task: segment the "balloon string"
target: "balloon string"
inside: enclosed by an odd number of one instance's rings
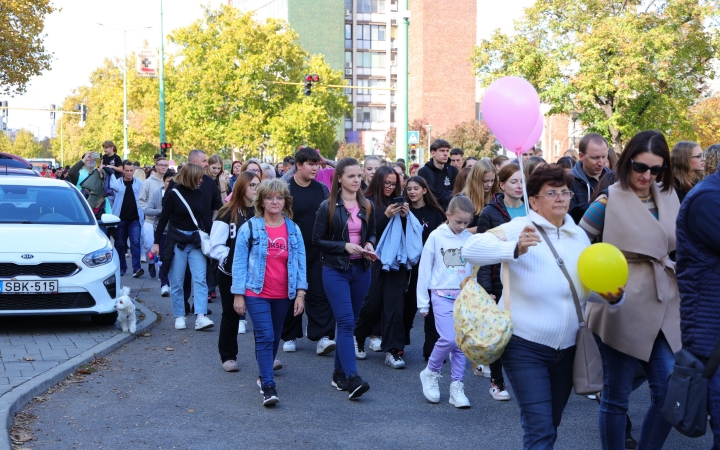
[[[517,154],[521,175],[521,179],[523,190],[523,194],[524,202],[528,224],[533,223],[529,217],[529,213],[530,209],[529,206],[529,202],[527,192],[527,184],[524,171],[522,153]]]

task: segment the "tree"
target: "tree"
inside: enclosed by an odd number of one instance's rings
[[[37,141],[33,133],[25,129],[21,129],[16,134],[15,140],[13,144],[12,151],[13,154],[26,158],[37,158],[42,150],[41,146]]]
[[[485,123],[474,120],[463,122],[445,132],[444,138],[450,142],[453,147],[458,147],[463,149],[466,156],[474,156],[479,158],[486,157],[493,157],[493,144],[495,139]]]
[[[356,143],[353,142],[349,143],[342,143],[339,148],[337,152],[336,158],[339,160],[343,158],[349,157],[357,159],[358,161],[362,161],[364,158],[364,150]]]
[[[9,137],[5,133],[1,132],[0,133],[0,152],[11,153],[13,152],[12,148],[13,144]]]
[[[272,19],[261,25],[254,20],[251,13],[244,14],[236,8],[224,6],[216,10],[206,8],[204,18],[171,34],[170,41],[179,47],[178,53],[170,57],[171,70],[168,77],[168,117],[172,117],[172,133],[181,147],[214,149],[232,147],[243,149],[246,155],[257,154],[258,147],[264,143],[271,153],[290,154],[300,144],[305,143],[329,152],[334,144],[336,127],[352,108],[341,88],[324,88],[322,84],[344,84],[344,75],[339,71],[332,71],[322,56],[310,55],[298,45],[298,35],[284,21]],[[314,85],[311,96],[304,96],[302,86],[286,85],[277,82],[302,82],[304,74],[318,74],[322,83]]]
[[[637,132],[646,129],[659,129],[671,136],[680,136],[692,132],[688,110],[698,98],[705,82],[716,73],[710,61],[717,56],[719,47],[718,30],[706,26],[718,12],[718,3],[710,0],[665,0],[660,2],[635,0],[578,1],[544,0],[527,9],[523,18],[517,22],[512,36],[496,31],[492,37],[481,42],[474,52],[474,64],[482,85],[487,86],[495,79],[507,75],[521,75],[538,89],[541,99],[552,106],[550,114],[580,111],[579,120],[591,130],[611,138],[614,148],[622,148],[622,143]]]
[[[50,0],[3,0],[0,4],[0,67],[0,93],[5,94],[15,93],[20,94],[24,93],[26,85],[31,77],[39,75],[45,70],[50,70],[51,54],[47,53],[44,47],[44,40],[46,36],[43,32],[45,17],[57,9],[50,4]]]
[[[703,147],[720,142],[720,97],[711,97],[701,101],[691,109],[691,117],[696,137],[699,142]]]

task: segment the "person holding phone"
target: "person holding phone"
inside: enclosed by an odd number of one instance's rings
[[[115,171],[116,178],[119,178],[123,176],[123,167],[122,160],[117,154],[117,148],[113,142],[109,140],[107,140],[102,143],[103,153],[102,158],[102,167],[108,167]],[[96,159],[99,158],[99,153],[96,153]]]
[[[386,352],[385,364],[398,370],[406,367],[402,357],[406,340],[403,320],[404,296],[407,280],[407,268],[401,264],[399,270],[383,271],[381,261],[374,261],[372,267],[372,279],[370,289],[361,309],[355,329],[355,335],[357,343],[357,356],[363,360],[365,341],[373,333],[373,329],[380,321],[381,335],[380,351]],[[382,166],[375,173],[365,195],[375,206],[376,233],[380,237],[387,228],[391,218],[398,214],[402,217],[403,228],[405,228],[409,206],[401,195],[399,177],[393,169],[387,166]]]
[[[322,277],[325,290],[333,293],[328,298],[336,319],[337,327],[335,361],[331,385],[342,391],[348,391],[350,400],[356,399],[369,390],[371,386],[359,376],[354,352],[353,331],[356,319],[371,282],[370,259],[374,257],[374,249],[376,241],[374,205],[363,196],[361,190],[362,170],[358,161],[353,158],[343,158],[337,165],[328,199],[322,202],[316,216],[312,243],[323,252],[323,267]]]
[[[264,406],[270,406],[279,403],[273,372],[273,365],[278,349],[285,316],[292,303],[295,316],[303,314],[307,287],[305,247],[300,229],[292,220],[292,199],[287,184],[280,179],[263,180],[257,188],[255,202],[255,216],[241,226],[235,244],[235,253],[232,268],[232,284],[230,290],[234,296],[234,310],[242,317],[247,311],[253,322],[256,358],[260,374],[259,380]]]

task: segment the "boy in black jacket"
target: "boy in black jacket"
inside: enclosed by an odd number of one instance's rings
[[[430,152],[433,158],[418,170],[418,175],[424,178],[427,182],[431,191],[442,206],[446,210],[451,199],[455,181],[458,174],[458,170],[448,162],[449,154],[451,146],[447,141],[440,139],[433,141],[430,147]]]

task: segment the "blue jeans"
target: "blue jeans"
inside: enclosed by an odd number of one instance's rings
[[[282,328],[286,313],[291,304],[290,299],[267,299],[251,296],[245,296],[246,309],[252,321],[255,340],[255,350],[261,381],[262,387],[275,387],[273,368],[274,360],[278,350]]]
[[[663,333],[661,331],[655,340],[649,361],[645,362],[614,349],[602,343],[600,347],[603,363],[604,387],[602,394],[599,418],[599,429],[602,448],[606,450],[625,449],[625,427],[630,395],[632,391],[638,362],[642,365],[646,373],[651,392],[651,404],[646,414],[638,441],[638,450],[661,449],[672,427],[662,416],[661,409],[666,397],[669,376],[672,372],[674,361],[673,353]]]
[[[169,273],[173,314],[176,318],[185,316],[184,297],[184,291],[183,286],[186,268],[189,263],[192,274],[194,301],[194,310],[196,314],[207,314],[207,300],[208,290],[206,282],[206,257],[199,248],[195,248],[190,244],[181,249],[175,245],[173,258]]]
[[[371,276],[370,270],[365,269],[362,261],[356,264],[351,264],[347,270],[341,270],[323,266],[323,284],[337,323],[336,346],[334,370],[345,374],[346,378],[357,375],[357,370],[354,346],[354,337],[355,321],[358,316],[365,297],[370,286]]]
[[[127,269],[127,264],[125,259],[125,255],[127,248],[127,241],[129,236],[133,273],[141,269],[141,265],[140,261],[141,255],[141,226],[139,220],[127,221],[122,220],[117,226],[117,237],[115,242],[115,246],[119,256],[120,262],[120,269],[123,274]]]
[[[502,364],[515,393],[521,414],[521,424],[523,428],[523,448],[536,450],[545,449],[552,449],[557,438],[557,429],[560,424],[563,412],[572,389],[572,377],[575,346],[560,350],[526,340],[513,335],[502,356]],[[620,430],[624,430],[624,421]]]
[[[714,444],[711,450],[720,450],[720,370],[718,370],[714,376],[710,379],[709,386],[709,397],[708,401],[710,412],[712,419],[711,424],[711,428],[714,438]]]

